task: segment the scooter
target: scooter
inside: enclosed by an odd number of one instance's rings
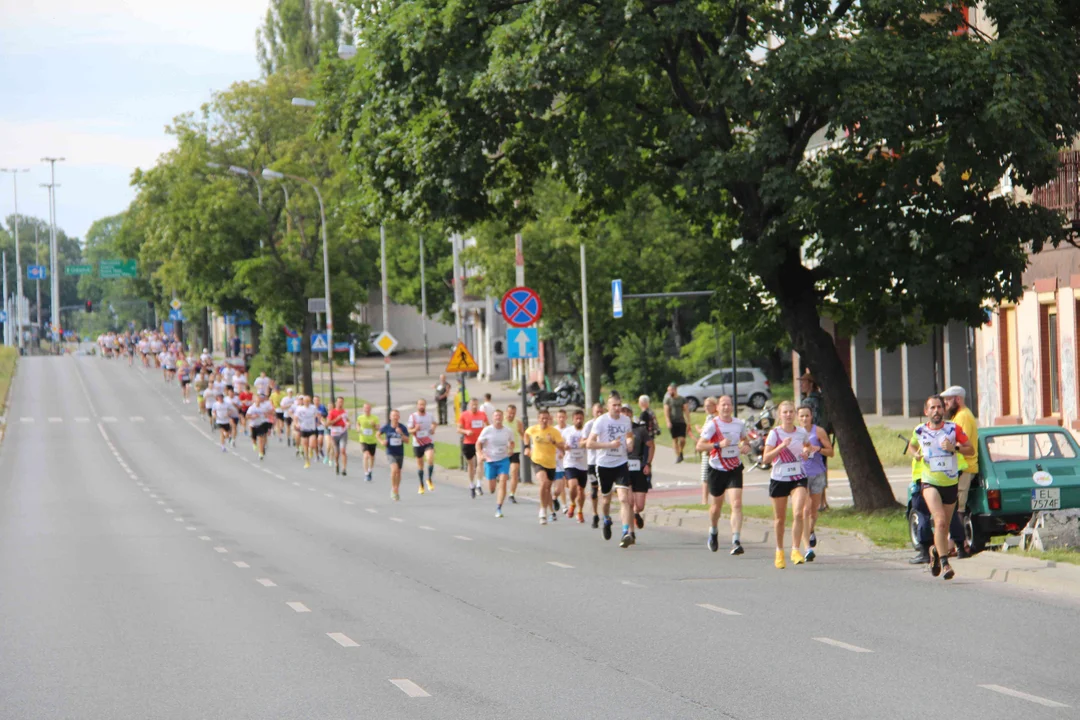
[[[560,408],[570,406],[583,407],[585,400],[583,391],[576,379],[568,374],[552,391],[544,390],[535,382],[530,390],[532,397],[532,404],[538,410],[554,407]]]
[[[770,401],[757,416],[751,415],[747,420],[750,448],[749,459],[754,467],[763,470],[768,470],[772,464],[763,462],[764,445],[769,433],[775,424],[775,407]]]

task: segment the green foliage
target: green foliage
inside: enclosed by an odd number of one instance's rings
[[[29,302],[31,322],[37,322],[37,283],[26,278],[26,267],[31,264],[40,264],[50,268],[50,226],[47,220],[19,214],[19,251],[21,256],[24,293]],[[56,231],[59,254],[60,286],[60,306],[77,305],[80,299],[77,288],[77,278],[65,275],[63,269],[66,264],[82,262],[83,254],[78,238],[69,237],[59,226]],[[6,228],[0,225],[0,251],[7,253],[7,265],[9,292],[15,294],[16,279],[14,229],[16,217],[10,214],[5,220]],[[41,282],[42,324],[48,327],[51,308],[51,280]]]
[[[662,396],[668,384],[672,381],[673,371],[671,357],[665,352],[665,338],[657,334],[646,334],[644,345],[640,333],[630,332],[623,335],[617,346],[615,354],[611,363],[615,388],[619,390],[625,401],[645,393],[656,398]]]
[[[343,20],[330,0],[271,0],[263,24],[256,33],[257,56],[264,74],[268,76],[282,69],[314,69],[318,64],[321,51],[336,52],[338,42],[343,39],[342,29]]]

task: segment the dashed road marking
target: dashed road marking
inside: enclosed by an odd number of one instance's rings
[[[499,550],[505,552],[514,554],[518,554],[519,551],[509,548],[504,547],[500,547]]]
[[[19,422],[26,423],[34,423],[35,419],[31,417],[21,417]]]
[[[271,580],[267,578],[260,578],[255,581],[265,587],[276,587],[276,583]]]
[[[203,541],[209,541],[212,539],[208,536],[202,535],[204,536],[200,536],[197,538]]]
[[[145,418],[141,416],[131,416],[130,419],[131,422],[144,422]]]
[[[275,473],[271,472],[272,475],[278,479],[282,480],[286,480],[286,477],[282,475]]]
[[[413,681],[406,679],[390,679],[390,682],[396,686],[404,692],[410,697],[430,697],[430,694],[424,690]]]
[[[298,613],[306,613],[311,611],[308,607],[301,602],[286,602],[286,605]]]
[[[330,498],[334,498],[335,496],[331,493],[324,493],[325,497]]]
[[[102,422],[109,423],[113,423],[117,422],[117,418],[109,416],[101,418]]]
[[[625,580],[620,583],[627,586],[642,588],[648,587],[647,586],[631,581]]]
[[[169,508],[165,508],[164,512],[169,514],[173,514],[175,512],[173,509]]]
[[[295,482],[291,483],[295,486],[300,487],[301,485],[301,483],[293,481]]]
[[[465,541],[470,541],[473,539],[471,538],[466,536],[460,535],[455,535],[454,538],[457,539]]]
[[[215,545],[214,550],[219,553],[226,553],[229,551],[224,547],[220,546],[216,546]]]
[[[860,653],[872,653],[873,651],[868,649],[853,645],[840,641],[823,637],[812,638],[812,639],[819,642],[853,652]]]
[[[184,519],[181,517],[175,517],[174,520],[176,522],[184,522]]]
[[[574,566],[560,562],[554,561],[547,561],[547,564],[560,568],[567,569],[573,569]]]
[[[194,531],[197,529],[196,526],[187,526],[185,529],[189,531]]]
[[[378,514],[378,510],[374,508],[365,508],[365,511],[372,514]]]
[[[63,419],[59,417],[49,417],[48,420],[49,423],[62,423]]]
[[[250,567],[246,562],[242,561],[234,561],[233,564],[237,567],[242,569],[246,569]]]
[[[992,684],[983,684],[978,687],[1009,696],[1021,699],[1047,707],[1054,708],[1065,708],[1070,707],[1069,705],[1026,693],[998,685]]]
[[[404,519],[396,517],[391,517],[390,519],[395,522],[402,523],[404,522]]]
[[[345,500],[343,501],[345,505],[354,505],[355,503],[354,501],[350,500]]]
[[[86,423],[90,422],[90,418],[86,417],[76,417],[75,420],[76,423]]]
[[[697,604],[698,607],[722,614],[732,616],[738,616],[742,614],[735,611],[710,604]]]
[[[429,526],[423,525],[422,525],[418,528],[427,531],[435,531],[435,528]]]
[[[344,634],[339,632],[326,633],[326,635],[343,647],[358,647],[360,645]]]

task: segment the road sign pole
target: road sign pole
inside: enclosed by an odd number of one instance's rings
[[[384,359],[385,371],[387,419],[387,423],[390,423],[391,401],[391,371],[390,356],[386,355]]]
[[[586,418],[590,415],[592,402],[591,391],[591,356],[589,340],[589,320],[587,286],[586,252],[584,243],[580,243],[580,250],[581,288],[583,325],[583,347],[584,381],[585,387],[584,391]]]

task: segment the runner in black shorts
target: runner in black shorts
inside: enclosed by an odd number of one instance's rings
[[[611,492],[614,487],[619,487],[620,511],[623,528],[621,547],[629,547],[633,542],[631,527],[633,520],[633,498],[627,470],[627,453],[633,449],[633,435],[631,422],[623,417],[621,410],[621,396],[613,391],[608,398],[608,413],[596,419],[591,427],[586,446],[597,451],[596,461],[602,499],[601,508],[603,516],[603,538],[609,540],[612,534],[612,520],[610,516]]]
[[[648,423],[639,420],[632,423],[633,431],[633,448],[628,454],[628,473],[633,500],[634,519],[637,529],[642,529],[644,525],[644,519],[641,513],[644,511],[648,492],[651,488],[651,467],[655,451],[655,445],[651,430]],[[624,417],[631,417],[631,409],[625,406],[622,411]],[[631,535],[636,543],[636,532],[631,529]]]

